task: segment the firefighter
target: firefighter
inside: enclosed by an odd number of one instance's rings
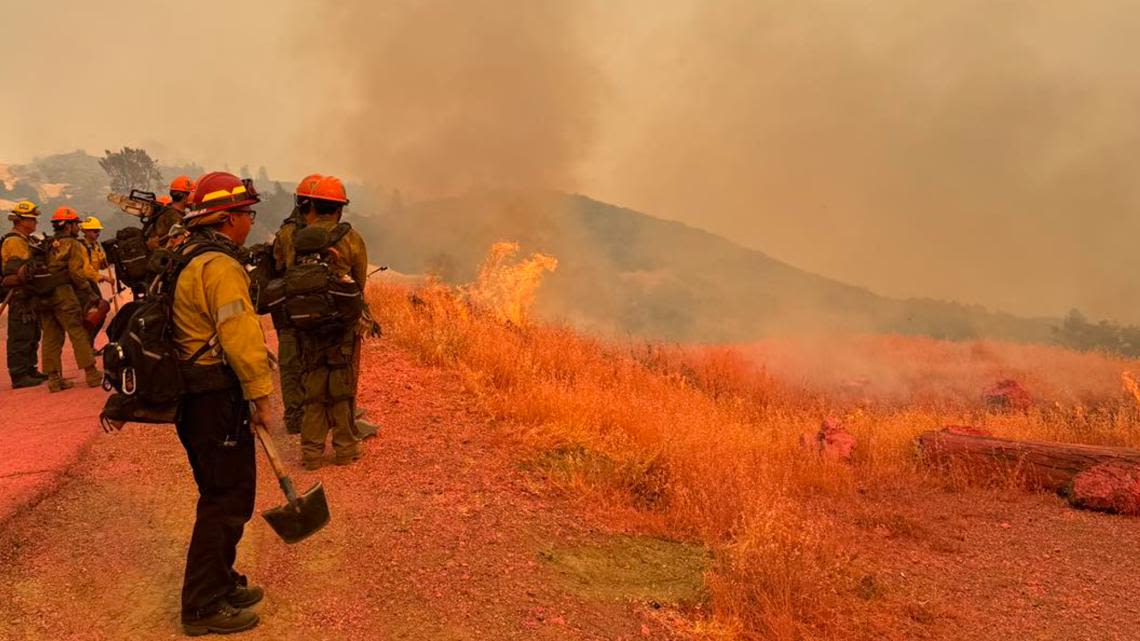
[[[183,363],[185,394],[180,402],[176,430],[187,454],[199,492],[197,516],[189,545],[182,591],[182,624],[186,634],[229,633],[251,628],[258,623],[258,615],[249,609],[263,598],[263,589],[251,586],[234,568],[237,546],[254,508],[256,469],[251,424],[269,425],[273,382],[263,333],[249,294],[249,278],[237,255],[253,224],[255,212],[250,208],[260,201],[252,185],[226,172],[212,172],[201,177],[184,221],[192,235],[176,250],[184,256],[194,255],[181,272],[175,285],[173,307],[174,340]],[[203,254],[202,244],[210,244]]]
[[[304,390],[302,384],[302,368],[299,358],[296,331],[280,318],[280,314],[275,314],[273,320],[278,339],[278,349],[280,384],[284,409],[284,424],[288,434],[301,434],[304,400]],[[303,217],[296,205],[290,215],[284,220],[275,237],[273,245],[273,250],[276,273],[281,274],[294,263],[295,253],[293,242],[295,232],[304,225]],[[308,176],[300,182],[295,192],[295,200],[301,190],[315,176]]]
[[[354,323],[343,331],[298,332],[297,340],[303,373],[302,380],[304,399],[302,426],[302,462],[306,469],[312,470],[321,467],[326,438],[331,430],[336,465],[348,465],[360,458],[361,448],[355,425],[356,353],[358,346],[359,324]],[[296,190],[296,204],[304,219],[306,230],[310,227],[330,232],[340,224],[344,206],[349,202],[342,182],[334,176],[308,176]],[[367,275],[367,249],[359,232],[350,229],[332,246],[330,267],[337,276],[349,276],[363,290]]]
[[[40,212],[37,206],[29,201],[19,201],[7,216],[12,223],[12,230],[0,239],[0,276],[5,284],[0,289],[8,291],[7,366],[13,389],[37,386],[49,378],[37,369],[37,358],[41,333],[40,323],[36,312],[35,299],[19,275],[21,268],[26,266],[32,259],[31,241],[30,236],[36,229]]]
[[[103,227],[100,220],[94,216],[90,216],[81,223],[80,228],[83,236],[82,241],[92,267],[100,276],[109,267],[106,254],[98,239]],[[100,312],[84,318],[84,324],[90,335],[92,346],[106,319],[107,305],[102,302],[102,293],[97,284],[92,284],[92,301],[98,302]],[[90,305],[85,305],[83,309],[88,310]],[[107,279],[104,275],[103,280]]]
[[[99,242],[99,236],[103,228],[100,220],[94,216],[90,216],[79,225],[83,235],[83,243],[93,268],[99,273],[108,268],[108,261],[104,250]]]
[[[77,237],[80,223],[79,215],[71,207],[60,207],[52,216],[51,223],[55,233],[47,257],[47,271],[54,276],[59,276],[61,280],[42,301],[41,316],[43,339],[43,364],[47,374],[49,391],[57,392],[74,387],[70,381],[62,377],[62,350],[66,336],[71,342],[77,365],[84,370],[86,383],[90,388],[102,385],[102,374],[96,367],[89,334],[82,325],[82,314],[91,297],[92,286],[109,279],[95,271],[88,260],[86,251]]]
[[[194,182],[187,176],[182,175],[175,178],[171,183],[169,189],[169,203],[164,203],[162,207],[147,224],[145,231],[148,247],[153,250],[161,246],[161,242],[169,233],[172,226],[182,221],[185,215],[191,194],[194,190]]]

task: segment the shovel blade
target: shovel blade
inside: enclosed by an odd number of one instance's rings
[[[322,484],[319,482],[299,497],[296,507],[288,503],[282,506],[263,511],[262,516],[282,540],[288,544],[296,543],[308,537],[323,528],[330,521],[330,515],[326,497]]]

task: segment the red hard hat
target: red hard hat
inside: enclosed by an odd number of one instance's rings
[[[193,181],[187,176],[183,175],[175,178],[170,184],[169,191],[174,192],[183,192],[188,193],[193,191]]]
[[[238,209],[258,203],[260,200],[251,180],[243,180],[227,172],[211,172],[199,178],[195,183],[195,187],[190,199],[190,212],[186,215],[187,220],[222,211]]]
[[[298,185],[295,194],[298,198],[305,198],[316,199],[348,204],[348,200],[344,186],[340,179],[333,176],[326,176],[319,174],[313,174],[303,179]]]
[[[60,222],[79,221],[80,218],[77,212],[72,208],[65,206],[60,206],[54,213],[51,219],[52,222]]]

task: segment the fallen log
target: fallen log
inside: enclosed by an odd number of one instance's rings
[[[1032,488],[1058,492],[1077,506],[1106,511],[1133,514],[1140,513],[1140,450],[1125,448],[1036,441],[1021,441],[945,430],[922,433],[917,439],[918,454],[926,464],[963,471],[974,477],[998,476],[1021,479]]]

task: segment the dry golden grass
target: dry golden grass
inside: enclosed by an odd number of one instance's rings
[[[519,324],[525,315],[507,293],[514,287],[530,297],[543,269],[511,269],[486,272],[482,278],[516,279],[496,286],[494,300],[508,312],[476,305],[470,292],[487,291],[486,281],[460,291],[433,284],[415,290],[392,286],[374,287],[368,296],[387,334],[431,364],[456,369],[489,413],[520,429],[519,437],[565,476],[565,482],[647,514],[674,538],[701,541],[715,553],[715,566],[708,579],[714,616],[700,628],[708,636],[781,639],[830,638],[858,601],[849,554],[814,499],[850,496],[865,484],[924,481],[912,458],[915,435],[949,424],[973,423],[1004,436],[1140,446],[1135,405],[1121,390],[1119,375],[1131,363],[1052,348],[980,343],[949,344],[926,339],[882,337],[772,342],[736,349],[614,344],[558,326]],[[837,416],[859,438],[854,465],[841,465],[802,451],[798,436],[815,431],[825,416]],[[980,392],[999,378],[1022,380],[1040,399],[1030,411],[1009,414],[986,413]]]

